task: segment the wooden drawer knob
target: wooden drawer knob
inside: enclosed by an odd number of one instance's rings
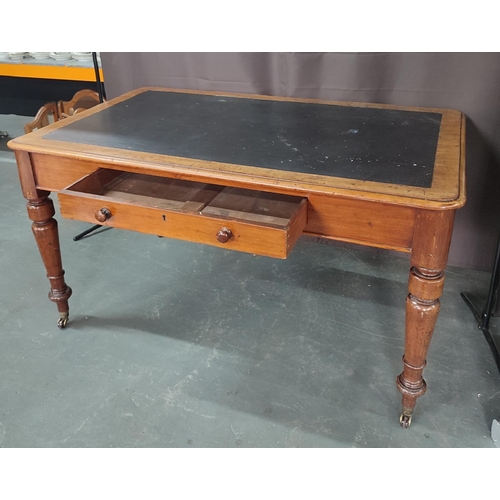
[[[233,235],[230,229],[226,228],[222,228],[217,234],[216,236],[217,240],[221,243],[227,243],[229,240]]]
[[[109,219],[112,215],[109,209],[107,208],[102,208],[96,212],[95,215],[96,220],[100,222],[104,222]]]

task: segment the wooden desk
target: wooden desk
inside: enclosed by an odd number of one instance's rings
[[[415,108],[150,88],[137,90],[8,143],[16,154],[23,194],[28,199],[28,212],[51,287],[49,298],[58,305],[60,328],[67,325],[71,289],[66,285],[59,247],[58,233],[50,191],[58,192],[62,216],[76,219],[259,254],[285,258],[302,233],[410,253],[409,293],[406,299],[406,331],[403,371],[397,378],[397,386],[403,395],[401,425],[408,428],[416,400],[426,389],[422,374],[439,307],[455,211],[465,204],[465,118],[459,111]]]

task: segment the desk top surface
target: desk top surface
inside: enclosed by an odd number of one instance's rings
[[[456,111],[448,110],[318,101],[154,89],[141,89],[8,143],[13,148],[40,152],[40,148],[55,154],[101,155],[104,159],[137,159],[162,162],[166,168],[175,167],[214,170],[222,177],[229,173],[284,182],[301,183],[329,188],[343,188],[445,201],[457,200],[461,196],[462,130],[462,114]]]
[[[147,91],[109,108],[46,135],[45,139],[72,142],[203,160],[296,172],[423,187],[431,186],[441,118],[441,114],[384,109],[329,106],[314,103],[275,101],[204,95]]]

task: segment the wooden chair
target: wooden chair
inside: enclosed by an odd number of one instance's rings
[[[57,106],[55,102],[49,102],[41,107],[38,111],[33,121],[24,125],[24,129],[25,133],[29,133],[35,130],[39,129],[48,125],[51,123],[50,117],[52,117],[52,122],[55,122],[59,120],[59,115]]]
[[[68,117],[90,108],[100,103],[99,93],[89,89],[77,91],[70,101],[59,101],[57,105],[58,109],[59,119],[67,118]]]

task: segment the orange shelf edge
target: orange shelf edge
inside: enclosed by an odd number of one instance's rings
[[[10,64],[0,64],[0,76],[6,76],[30,78],[54,79],[61,80],[88,81],[94,82],[96,80],[94,68],[60,66],[20,64]],[[99,69],[100,79],[104,81],[103,69]]]

